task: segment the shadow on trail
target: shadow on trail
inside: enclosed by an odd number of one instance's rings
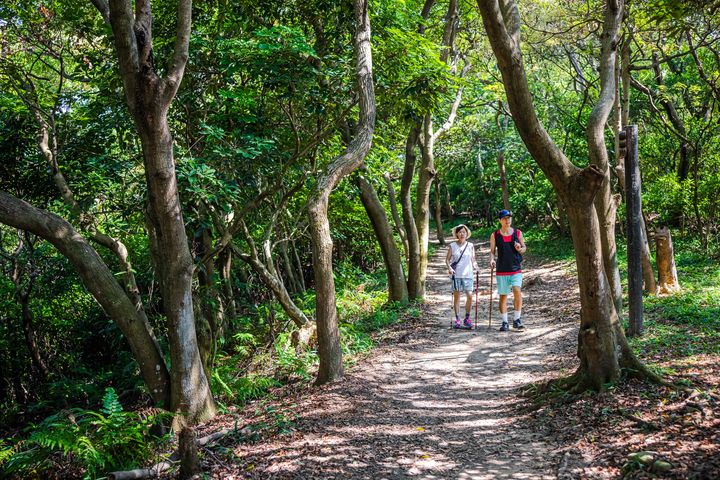
[[[574,322],[563,321],[571,312],[562,312],[560,299],[571,291],[560,267],[532,265],[528,278],[536,277],[527,290],[523,318],[528,328],[522,332],[498,332],[497,296],[493,308],[492,328],[487,326],[489,295],[479,299],[479,329],[470,331],[450,330],[450,283],[444,270],[445,248],[439,248],[433,258],[428,274],[427,314],[419,325],[412,326],[412,343],[383,348],[373,357],[353,368],[343,382],[320,388],[291,409],[297,414],[293,433],[266,441],[235,446],[234,454],[239,465],[245,465],[244,478],[283,479],[396,479],[409,478],[432,479],[555,479],[560,456],[550,440],[526,427],[526,400],[518,394],[519,388],[547,377],[551,357],[550,348],[567,348],[567,337],[574,337]],[[479,284],[489,286],[489,272],[484,272]],[[478,251],[481,266],[487,253]]]

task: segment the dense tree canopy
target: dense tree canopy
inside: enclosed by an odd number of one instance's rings
[[[176,429],[211,417],[219,404],[239,402],[291,377],[314,378],[321,384],[342,378],[342,355],[362,349],[364,331],[353,322],[359,306],[423,301],[431,228],[462,214],[474,229],[494,226],[496,210],[507,207],[536,231],[575,239],[581,291],[607,291],[610,303],[583,303],[583,331],[605,330],[614,340],[602,346],[580,338],[580,363],[587,377],[574,385],[581,390],[619,380],[620,368],[643,369],[636,360],[620,361],[611,374],[594,364],[619,348],[630,355],[622,330],[622,288],[614,244],[624,245],[622,168],[616,137],[621,126],[638,124],[645,229],[652,238],[656,227],[668,227],[702,256],[716,257],[720,220],[720,143],[717,126],[720,113],[720,3],[664,0],[563,2],[527,1],[342,0],[234,1],[21,0],[0,5],[0,269],[0,422],[15,428],[70,406],[96,407],[111,386],[128,405],[154,405],[183,415]],[[584,210],[572,202],[583,196]]]

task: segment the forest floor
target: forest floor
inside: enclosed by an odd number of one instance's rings
[[[558,396],[536,404],[526,388],[575,371],[579,302],[576,279],[570,274],[570,264],[540,263],[529,255],[525,264],[523,320],[527,329],[500,333],[496,299],[493,306],[492,324],[488,327],[489,271],[481,275],[477,331],[451,330],[450,283],[444,267],[445,247],[438,248],[429,265],[426,302],[423,315],[385,330],[378,347],[347,369],[344,381],[323,387],[283,387],[272,399],[255,402],[239,412],[220,416],[197,432],[201,435],[236,424],[241,431],[203,449],[203,470],[213,479],[504,479],[647,478],[720,478],[720,418],[716,396],[720,375],[717,358],[697,359],[685,366],[672,363],[676,378],[691,379],[700,390],[715,390],[715,394],[686,393],[629,381],[604,393],[577,397]],[[487,242],[477,241],[479,266],[487,265]],[[648,452],[632,459],[627,456],[639,452]]]

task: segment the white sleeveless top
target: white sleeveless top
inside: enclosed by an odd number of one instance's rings
[[[466,241],[461,247],[456,242],[452,242],[450,246],[452,254],[450,262],[451,264],[457,261],[464,249],[461,260],[455,268],[455,278],[473,278],[473,266],[472,261],[474,249],[474,245],[471,243]]]

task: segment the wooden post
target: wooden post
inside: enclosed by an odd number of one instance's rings
[[[641,183],[638,158],[637,125],[628,125],[621,134],[621,142],[626,144],[625,167],[627,230],[628,286],[629,325],[628,336],[641,336],[643,328],[643,308],[642,245],[642,232]]]

